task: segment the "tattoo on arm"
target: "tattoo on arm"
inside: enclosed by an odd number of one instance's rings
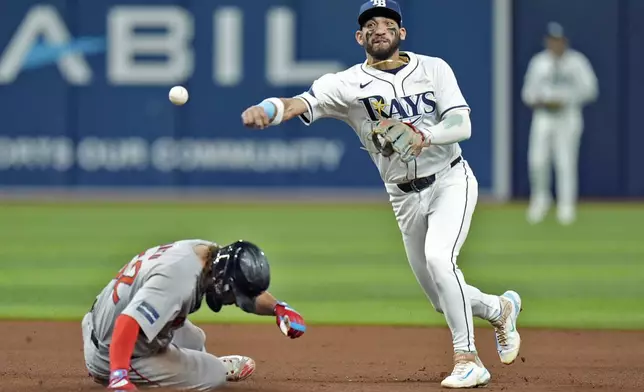
[[[448,129],[454,127],[459,126],[463,124],[463,118],[461,114],[454,114],[450,116],[448,116],[444,121],[443,120],[445,129]]]

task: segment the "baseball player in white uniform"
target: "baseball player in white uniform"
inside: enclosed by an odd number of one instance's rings
[[[361,6],[358,19],[359,28],[354,37],[366,52],[366,61],[341,72],[323,75],[313,83],[309,90],[293,98],[268,98],[243,112],[242,121],[246,127],[262,129],[298,117],[307,125],[323,118],[333,118],[343,121],[354,130],[377,167],[389,196],[402,236],[408,260],[415,276],[436,310],[444,314],[453,337],[455,367],[452,373],[441,382],[444,387],[469,388],[487,384],[491,376],[478,357],[474,338],[473,315],[490,321],[496,330],[497,346],[501,362],[508,364],[514,362],[520,348],[520,336],[516,329],[516,321],[521,308],[521,299],[515,291],[508,291],[500,296],[486,294],[467,284],[456,262],[461,247],[467,235],[478,196],[478,185],[472,170],[462,156],[458,142],[469,138],[471,130],[468,105],[461,92],[452,69],[443,59],[398,50],[400,43],[406,36],[399,5],[393,0],[369,0]],[[388,146],[378,146],[382,134],[387,136]]]
[[[583,126],[583,106],[595,100],[598,95],[598,85],[596,76],[588,59],[580,52],[569,48],[562,27],[557,23],[549,23],[546,40],[546,49],[534,56],[529,63],[522,92],[522,100],[534,111],[530,133],[528,157],[531,188],[530,203],[526,217],[530,223],[539,223],[544,219],[552,203],[550,170],[553,162],[556,175],[557,217],[561,224],[567,225],[575,222],[578,187],[578,156]]]
[[[185,390],[207,391],[224,385],[226,381],[241,381],[251,376],[255,370],[255,362],[247,356],[233,355],[218,358],[205,351],[205,332],[187,320],[188,315],[199,309],[204,298],[212,311],[219,312],[223,306],[235,304],[246,312],[261,315],[274,315],[281,332],[293,339],[301,336],[306,328],[302,317],[285,303],[277,301],[267,290],[270,282],[270,268],[264,253],[255,245],[246,241],[239,241],[221,248],[216,243],[202,240],[184,240],[151,248],[135,256],[101,292],[82,322],[85,364],[91,377],[111,391],[134,391],[139,386],[164,387]]]

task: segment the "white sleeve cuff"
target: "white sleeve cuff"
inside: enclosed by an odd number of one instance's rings
[[[314,112],[314,105],[317,104],[317,100],[314,96],[307,92],[305,92],[295,97],[301,100],[305,103],[308,111],[304,113],[299,116],[300,120],[307,126],[311,125],[316,119]]]

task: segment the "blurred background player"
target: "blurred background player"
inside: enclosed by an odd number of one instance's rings
[[[534,111],[530,133],[528,157],[531,192],[527,218],[531,224],[542,222],[549,209],[552,201],[550,189],[551,183],[551,164],[554,163],[556,178],[557,216],[560,223],[565,225],[573,223],[576,218],[576,207],[578,191],[578,157],[583,124],[583,106],[596,99],[598,95],[597,80],[589,60],[580,52],[570,48],[562,26],[552,21],[547,27],[547,33],[545,39],[545,49],[534,56],[529,63],[522,92],[522,100]]]

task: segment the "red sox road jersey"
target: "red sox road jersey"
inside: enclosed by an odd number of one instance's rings
[[[137,321],[143,333],[138,338],[133,355],[138,356],[152,355],[168,345],[172,339],[174,331],[182,326],[187,315],[196,308],[198,282],[204,267],[193,249],[198,244],[211,245],[211,242],[200,240],[184,240],[169,244],[153,247],[135,256],[102,291],[97,297],[92,313],[92,317],[94,332],[102,347],[106,347],[110,343],[114,324],[117,317],[122,314],[130,316]]]
[[[406,66],[395,73],[377,70],[368,66],[366,62],[337,73],[327,74],[314,81],[309,91],[296,96],[307,104],[308,111],[299,118],[308,125],[321,118],[335,118],[347,123],[356,133],[374,161],[385,183],[397,183],[433,174],[448,166],[450,162],[461,154],[461,149],[458,143],[446,145],[434,145],[424,149],[416,160],[408,163],[402,162],[397,155],[387,158],[372,152],[376,149],[366,135],[370,129],[369,124],[384,119],[396,119],[411,123],[420,128],[427,128],[439,123],[447,113],[455,109],[470,109],[460,90],[455,76],[450,66],[440,58],[418,55],[411,52],[403,52],[411,59]]]

